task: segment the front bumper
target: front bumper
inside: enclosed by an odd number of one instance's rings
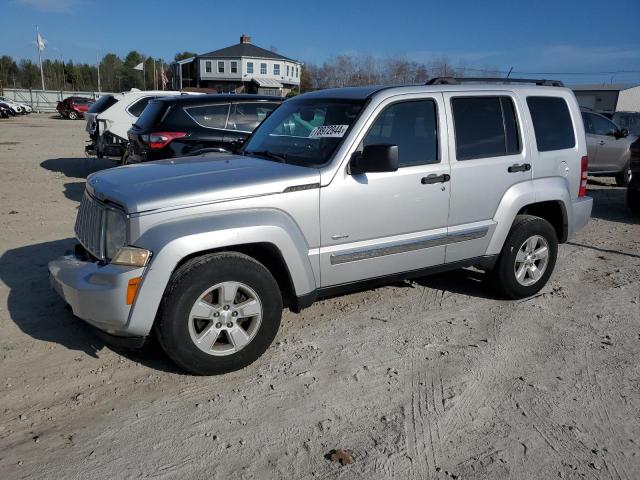
[[[127,330],[128,320],[132,306],[126,304],[126,298],[128,283],[132,278],[141,277],[144,272],[144,268],[129,267],[114,265],[102,265],[96,262],[82,260],[74,255],[67,255],[48,263],[51,285],[62,298],[70,305],[74,314],[86,322],[111,335],[122,337],[132,336]]]
[[[593,199],[587,196],[579,198],[574,202],[572,204],[572,211],[571,222],[569,226],[569,237],[584,227],[588,222],[591,216],[593,204]]]

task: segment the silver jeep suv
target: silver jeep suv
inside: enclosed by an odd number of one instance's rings
[[[257,359],[273,341],[279,327],[283,306],[297,312],[321,297],[361,286],[363,281],[386,281],[473,266],[486,270],[503,297],[514,299],[533,295],[545,285],[555,265],[558,245],[588,222],[593,202],[586,194],[587,149],[580,111],[573,93],[556,81],[466,81],[434,79],[428,85],[331,89],[298,96],[283,103],[250,136],[239,155],[219,154],[115,168],[89,176],[75,227],[79,243],[75,253],[49,263],[52,284],[77,315],[122,345],[140,345],[154,328],[162,346],[177,364],[194,374],[214,374],[242,368]]]

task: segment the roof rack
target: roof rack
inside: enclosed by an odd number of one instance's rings
[[[489,77],[485,78],[481,77],[464,77],[460,78],[456,77],[434,77],[426,82],[426,85],[455,85],[465,83],[502,83],[506,84],[515,83],[522,83],[533,84],[541,86],[545,86],[564,87],[564,83],[558,80],[536,79],[506,78],[495,78]]]

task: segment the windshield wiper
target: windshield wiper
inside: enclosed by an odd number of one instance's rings
[[[259,157],[265,157],[265,158],[278,161],[282,163],[286,163],[286,159],[285,156],[282,156],[265,150],[263,151],[244,151],[245,156],[246,155],[251,155]]]

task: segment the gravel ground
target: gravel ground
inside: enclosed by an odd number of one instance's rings
[[[48,286],[46,263],[73,246],[73,224],[86,174],[113,165],[110,161],[83,158],[84,122],[32,115],[0,122],[0,479],[125,478],[278,478],[549,479],[553,478],[640,479],[640,223],[626,208],[623,189],[613,187],[609,181],[591,181],[590,193],[596,200],[591,223],[566,245],[561,246],[557,267],[548,285],[534,298],[509,302],[495,299],[477,271],[458,271],[321,301],[299,315],[286,312],[275,343],[258,362],[239,372],[211,378],[190,377],[177,370],[154,344],[138,352],[117,351],[101,343],[82,322],[74,318]],[[352,463],[344,465],[325,457],[333,449],[349,450]]]

